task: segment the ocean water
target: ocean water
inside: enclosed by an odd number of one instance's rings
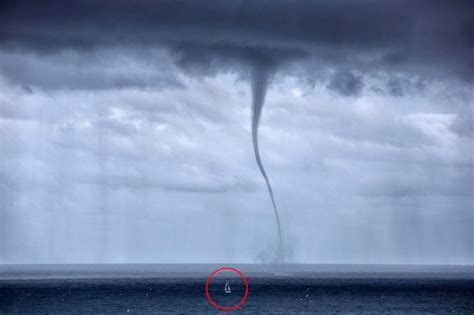
[[[358,313],[372,314],[389,313],[449,313],[474,314],[474,266],[413,266],[349,265],[232,265],[244,273],[248,281],[248,296],[244,303],[236,310],[229,313]],[[210,273],[223,265],[149,265],[0,265],[0,314],[36,314],[40,313],[59,314],[67,313],[82,314],[100,313],[121,314],[205,313],[212,314],[220,312],[206,299],[205,284]],[[209,291],[213,298],[223,305],[228,301],[232,306],[242,298],[245,287],[239,277],[228,280],[215,277],[210,283]],[[223,282],[231,282],[232,293],[226,294],[223,289]]]

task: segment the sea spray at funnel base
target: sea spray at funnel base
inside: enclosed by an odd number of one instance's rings
[[[261,113],[262,113],[268,81],[269,73],[263,69],[259,69],[254,72],[252,80],[252,94],[253,98],[252,103],[252,137],[255,156],[260,171],[264,178],[271,198],[278,231],[278,247],[275,262],[283,262],[283,248],[280,222],[278,212],[271,185],[260,158],[258,142],[258,130]]]

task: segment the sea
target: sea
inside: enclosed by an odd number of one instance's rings
[[[87,265],[0,265],[0,314],[199,314],[236,313],[256,314],[260,313],[279,314],[333,314],[337,313],[354,314],[380,314],[384,313],[399,314],[474,314],[474,266],[396,265],[324,265],[289,264],[282,265],[224,264],[91,264]],[[242,272],[246,281],[236,272],[231,279],[218,279],[219,271],[211,278],[212,272],[223,267],[234,268]],[[212,304],[209,298],[217,305],[236,309],[223,311]],[[230,283],[233,292],[224,291],[224,281]]]

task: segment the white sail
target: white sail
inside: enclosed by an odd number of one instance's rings
[[[230,288],[230,286],[228,282],[226,282],[225,285],[225,293],[231,293],[232,292]]]

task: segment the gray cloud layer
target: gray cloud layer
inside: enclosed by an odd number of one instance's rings
[[[275,65],[297,58],[312,59],[318,63],[356,66],[366,71],[376,68],[385,68],[441,75],[455,75],[471,80],[474,73],[474,66],[472,58],[474,45],[473,6],[472,1],[395,1],[391,2],[369,1],[358,2],[341,0],[335,1],[165,1],[150,2],[146,1],[70,1],[66,4],[62,1],[50,1],[39,2],[17,1],[3,2],[2,8],[0,41],[4,47],[47,53],[63,49],[79,49],[88,50],[106,46],[165,46],[176,52],[178,60],[183,66],[196,65],[209,67],[218,60]]]

